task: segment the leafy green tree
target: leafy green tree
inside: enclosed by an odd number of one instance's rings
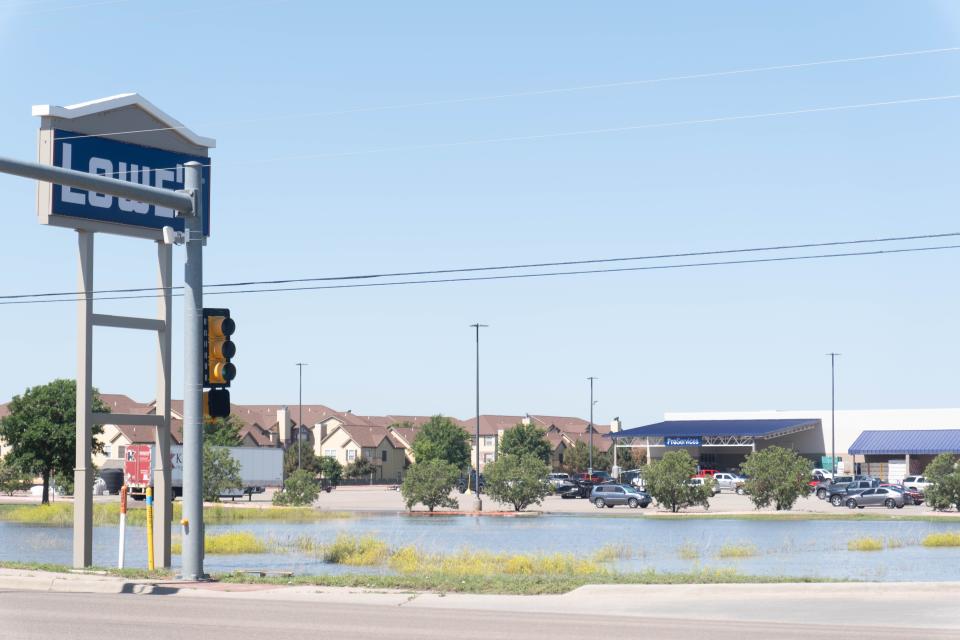
[[[458,508],[458,503],[450,494],[459,477],[459,471],[456,466],[439,459],[434,459],[424,462],[418,462],[410,466],[401,486],[401,493],[409,510],[416,504],[423,504],[432,513],[437,506],[453,509]]]
[[[512,454],[503,454],[495,461],[487,464],[484,470],[485,492],[498,502],[511,504],[517,512],[522,511],[532,504],[540,504],[545,497],[553,492],[553,488],[546,480],[550,471],[549,466],[538,456],[531,454],[520,455]]]
[[[552,449],[546,438],[545,430],[532,424],[526,424],[520,423],[511,428],[504,431],[499,450],[500,455],[511,455],[522,456],[531,455],[545,463],[549,462]]]
[[[42,503],[48,504],[50,480],[54,471],[66,471],[74,468],[76,461],[75,435],[76,419],[76,380],[58,379],[47,384],[28,388],[23,395],[15,396],[8,405],[10,414],[0,421],[0,437],[12,448],[8,454],[11,464],[28,473],[41,475],[43,479]],[[92,412],[107,413],[111,409],[101,401],[98,391],[93,390]],[[103,425],[93,425],[93,453],[102,452],[102,443],[95,437],[103,432]]]
[[[629,470],[638,469],[646,463],[646,455],[637,448],[632,448],[622,447],[617,450],[617,465],[623,470]]]
[[[203,500],[210,502],[219,502],[221,494],[228,490],[242,488],[242,482],[240,474],[240,464],[230,454],[226,448],[215,446],[205,442],[203,448]]]
[[[566,448],[564,452],[564,461],[563,465],[566,470],[571,473],[584,472],[588,470],[590,462],[590,446],[585,442],[579,439],[573,447]],[[609,471],[611,467],[612,457],[609,452],[601,452],[594,445],[593,450],[593,469]],[[595,438],[602,437],[595,434]]]
[[[316,455],[312,447],[303,447],[299,453],[296,445],[292,445],[285,450],[284,457],[284,476],[289,477],[299,469],[306,470],[316,475],[320,474],[322,470],[321,458]]]
[[[204,421],[204,441],[216,446],[237,447],[242,445],[242,439],[240,435],[240,429],[244,426],[242,421],[232,414],[224,418],[215,418]]]
[[[319,496],[320,486],[314,474],[307,470],[301,469],[292,473],[287,479],[283,490],[275,493],[273,497],[273,504],[284,506],[308,506],[313,504]]]
[[[344,475],[348,478],[367,478],[376,471],[376,468],[370,460],[362,455],[347,465],[344,470]]]
[[[470,463],[471,446],[470,437],[465,430],[448,418],[438,415],[433,417],[421,427],[416,438],[412,444],[412,452],[417,463],[439,460],[452,465],[459,470],[467,468]]]
[[[18,468],[13,462],[9,455],[0,459],[0,492],[5,494],[11,496],[17,491],[27,490],[32,486],[33,480],[32,475]]]
[[[771,446],[749,454],[741,465],[742,472],[748,476],[744,488],[757,509],[774,504],[777,511],[790,510],[799,497],[809,495],[809,482],[813,466],[811,462],[792,450],[777,446]]]
[[[643,476],[645,489],[659,504],[675,513],[684,508],[699,505],[709,508],[709,498],[712,492],[711,482],[706,482],[702,485],[692,485],[689,480],[696,472],[696,463],[686,450],[667,451],[661,459],[653,461],[645,467]]]
[[[925,499],[929,506],[940,511],[950,509],[953,505],[960,511],[960,470],[955,456],[949,453],[942,453],[935,457],[925,469],[924,474],[931,485],[927,487],[924,493]]]
[[[324,481],[329,484],[335,486],[339,484],[343,476],[344,470],[343,466],[334,458],[330,457],[322,457],[320,460],[320,474]]]

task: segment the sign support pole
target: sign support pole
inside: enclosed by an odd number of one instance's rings
[[[206,213],[202,209],[204,188],[200,163],[190,162],[185,165],[185,190],[193,201],[192,214],[185,214],[186,258],[184,277],[184,336],[185,342],[184,371],[183,454],[183,516],[185,521],[183,529],[182,578],[186,580],[202,580],[206,578],[203,568],[204,540],[202,481],[203,428],[202,421],[202,318],[203,306],[202,295],[203,273],[202,269],[203,219]]]
[[[92,309],[94,238],[93,232],[78,231],[78,240],[80,276],[80,288],[84,295],[78,303],[78,373],[76,383],[76,455],[74,474],[74,514],[73,567],[80,568],[90,566],[92,562],[92,513],[93,509],[92,484],[90,475],[93,419],[92,402],[92,338],[93,334]]]
[[[159,285],[162,295],[158,299],[158,317],[164,328],[157,332],[158,342],[158,369],[155,410],[157,415],[163,417],[163,424],[156,428],[155,442],[158,460],[153,463],[154,471],[153,482],[156,501],[154,522],[155,552],[155,565],[168,569],[171,565],[171,544],[172,500],[170,446],[171,351],[172,303],[172,245],[157,242]]]

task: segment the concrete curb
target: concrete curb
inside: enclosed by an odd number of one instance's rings
[[[156,585],[149,582],[132,581],[114,576],[102,576],[87,574],[66,574],[29,570],[0,569],[0,589],[38,591],[66,593],[141,594],[159,593]],[[176,590],[164,585],[163,592],[167,594]]]

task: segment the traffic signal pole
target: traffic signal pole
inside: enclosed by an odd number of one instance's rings
[[[207,577],[203,570],[204,548],[203,501],[202,490],[203,414],[202,403],[203,387],[202,370],[203,364],[202,339],[203,305],[202,295],[203,273],[202,258],[203,236],[203,197],[202,164],[195,162],[185,164],[185,190],[193,202],[192,213],[184,213],[186,258],[184,276],[184,402],[183,425],[183,502],[182,579],[187,580],[202,580]]]

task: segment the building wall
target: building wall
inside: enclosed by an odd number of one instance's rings
[[[363,455],[370,456],[373,463],[378,466],[379,470],[378,475],[379,479],[400,482],[402,479],[405,466],[405,457],[403,449],[397,449],[390,443],[389,439],[384,439],[377,448],[363,448]],[[387,459],[384,461],[384,453]]]
[[[480,470],[482,471],[486,464],[495,460],[498,448],[498,436],[494,435],[480,435]],[[475,439],[471,436],[471,467],[476,466],[476,461],[477,449]]]
[[[349,434],[343,430],[339,429],[334,432],[324,441],[315,445],[315,451],[316,455],[331,457],[335,458],[340,464],[345,466],[356,460],[361,454],[361,448],[351,440]]]

